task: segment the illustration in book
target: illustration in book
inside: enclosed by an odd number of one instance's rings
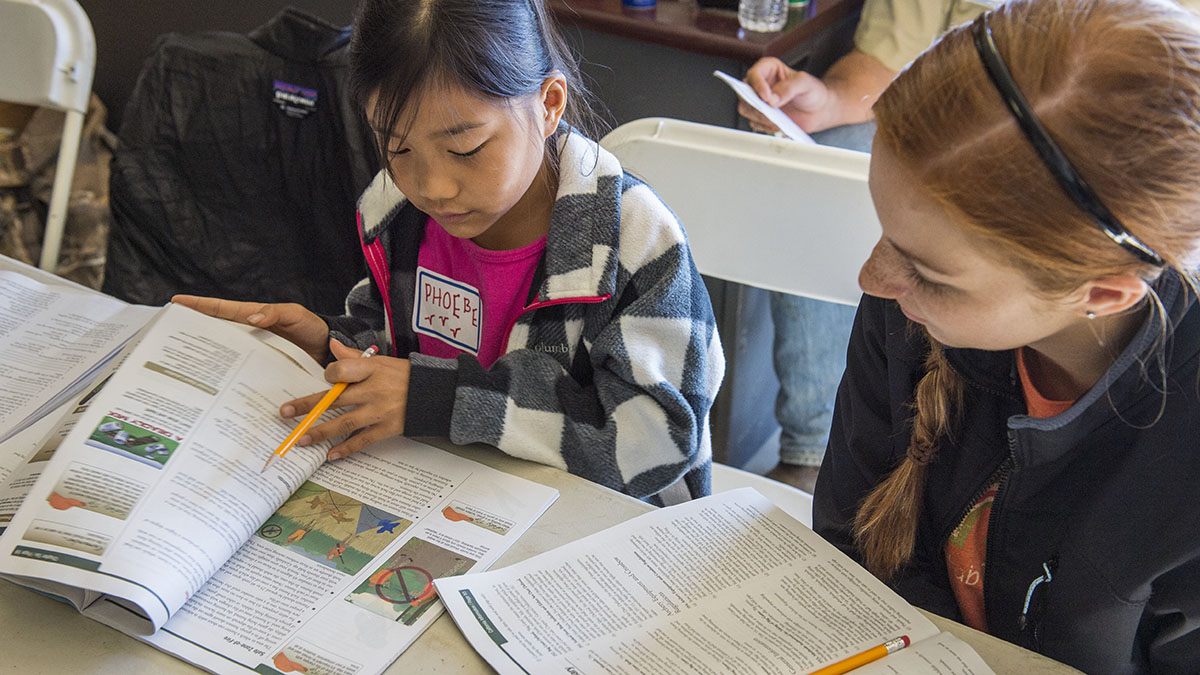
[[[414,537],[407,542],[382,566],[351,592],[346,601],[398,622],[411,625],[432,605],[437,596],[433,586],[433,579],[465,574],[476,561],[426,541]]]
[[[105,416],[89,437],[85,444],[161,469],[179,446],[179,441],[169,438],[166,433],[152,431],[143,427],[120,420],[113,416]]]
[[[412,522],[307,480],[257,531],[259,537],[274,544],[289,548],[317,562],[350,575],[356,574],[410,526]]]
[[[452,522],[463,522],[503,536],[513,527],[514,522],[510,519],[469,504],[459,501],[453,501],[443,509],[442,514],[444,518]]]

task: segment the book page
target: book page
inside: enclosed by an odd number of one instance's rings
[[[69,401],[0,444],[0,535],[3,533],[58,447],[119,364],[121,359],[115,358],[103,367],[93,382],[83,395]]]
[[[39,448],[46,437],[54,431],[59,420],[67,414],[72,404],[68,402],[41,419],[15,434],[8,440],[0,443],[0,535],[5,529],[52,453],[39,453]]]
[[[0,270],[0,442],[77,395],[103,363],[114,355],[159,309],[132,305],[96,292],[45,284],[15,272]]]
[[[860,667],[853,671],[854,675],[904,675],[915,674],[938,675],[986,675],[994,672],[971,647],[954,635],[944,632],[914,644],[910,647],[891,654],[883,659]]]
[[[359,674],[380,673],[442,613],[432,580],[487,569],[557,497],[557,491],[407,439],[395,437],[322,467],[264,522],[228,562],[148,642],[214,672],[266,671]]]
[[[328,388],[319,366],[295,347],[269,333],[208,317],[181,306],[168,305],[58,446],[0,539],[0,571],[64,597],[54,584],[115,596],[126,631],[149,633],[161,626],[323,462],[329,443],[296,448],[262,474],[261,465],[297,422],[280,418],[277,411],[282,402]]]
[[[501,673],[625,673],[633,669],[642,674],[812,671],[905,634],[915,642],[938,634],[936,628],[914,608],[839,551],[748,487],[652,512],[564,547],[492,573],[440,580],[436,585],[456,623],[479,653]]]

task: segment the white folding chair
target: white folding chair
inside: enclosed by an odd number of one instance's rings
[[[882,233],[866,186],[870,154],[826,146],[810,145],[738,130],[663,118],[647,118],[622,125],[601,139],[601,145],[616,155],[627,170],[646,181],[677,214],[686,231],[699,272],[733,282],[856,306],[861,294],[856,275]],[[713,492],[751,485],[806,524],[811,524],[811,495],[787,485],[723,464],[713,463]]]
[[[881,233],[866,183],[870,154],[828,146],[810,145],[750,132],[665,118],[647,118],[623,124],[603,138],[600,144],[618,157],[627,170],[646,181],[675,212],[685,228],[697,267],[702,274],[743,284],[856,306],[861,295],[856,275]]]
[[[89,19],[75,0],[0,0],[0,100],[64,111],[66,116],[57,162],[39,265],[41,269],[53,271],[56,267],[65,225],[69,195],[95,68],[95,39]]]

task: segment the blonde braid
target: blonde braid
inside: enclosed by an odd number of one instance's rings
[[[941,439],[949,435],[962,402],[962,382],[945,359],[942,346],[927,335],[930,348],[924,364],[926,372],[917,385],[913,405],[912,434],[905,458],[864,500],[855,517],[854,535],[866,568],[879,578],[889,580],[912,557],[929,463],[936,458]]]

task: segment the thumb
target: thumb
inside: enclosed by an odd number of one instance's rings
[[[773,107],[777,107],[781,104],[774,90],[776,84],[781,80],[786,79],[790,70],[783,62],[774,57],[764,57],[757,62],[748,70],[744,79],[761,99]]]
[[[361,352],[345,345],[336,339],[331,338],[329,342],[330,353],[338,360],[353,358],[357,358],[361,356]]]
[[[772,107],[779,107],[782,101],[772,88],[770,84],[760,78],[750,82],[757,95],[766,103]]]
[[[824,88],[823,81],[809,74],[801,72],[794,77],[781,80],[774,85],[773,90],[779,103],[779,107],[790,103],[801,108],[806,109],[811,106]]]

